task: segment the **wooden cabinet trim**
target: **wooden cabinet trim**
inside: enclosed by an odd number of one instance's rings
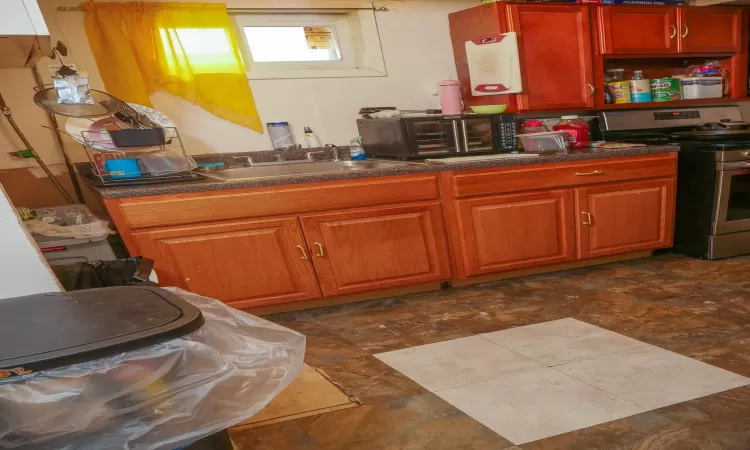
[[[677,16],[677,8],[673,6],[662,6],[612,5],[596,6],[597,17],[599,24],[599,37],[603,54],[672,54],[678,52],[678,41],[680,37]],[[657,35],[649,36],[644,34],[642,30],[632,29],[633,42],[623,42],[617,39],[613,27],[617,14],[639,15],[657,17],[662,17],[663,27]],[[645,48],[638,45],[644,39],[663,39],[661,47]]]
[[[735,53],[743,51],[743,28],[743,17],[744,11],[739,8],[711,8],[686,6],[677,8],[678,12],[677,17],[679,33],[678,47],[680,53]],[[704,44],[700,42],[702,35],[710,31],[700,28],[707,19],[712,16],[722,16],[731,19],[731,42],[726,45]],[[690,19],[698,15],[697,19]],[[685,32],[689,33],[684,36]]]
[[[456,200],[451,200],[452,208],[457,212],[449,218],[449,228],[454,228],[460,238],[454,241],[454,253],[460,260],[458,267],[458,276],[462,279],[478,275],[570,261],[576,258],[574,214],[574,197],[572,189],[553,190]],[[523,227],[519,227],[512,223],[502,223],[500,229],[487,223],[488,229],[482,229],[481,209],[489,209],[491,213],[511,213],[515,207],[517,215],[526,216],[543,212],[544,216],[535,218],[538,226],[530,223]],[[499,245],[507,256],[505,260],[493,262],[487,261],[489,256],[481,254],[498,250]],[[513,231],[512,242],[502,242],[509,237],[502,233]],[[514,253],[513,246],[517,242],[523,251]],[[550,245],[557,246],[556,252],[549,253]],[[550,206],[554,217],[547,215]],[[535,251],[548,252],[529,255]],[[494,233],[498,233],[499,242],[495,238]],[[551,231],[542,228],[552,226]],[[501,228],[507,225],[508,230]]]
[[[672,244],[675,207],[675,185],[677,180],[673,177],[620,183],[612,183],[594,186],[576,188],[576,220],[578,257],[582,259],[630,252],[634,251],[668,247]],[[603,221],[591,203],[591,196],[599,194],[625,194],[630,193],[637,195],[652,189],[659,189],[659,210],[658,237],[651,240],[597,247],[596,243],[591,235],[592,231],[597,231],[595,227],[601,227]],[[628,232],[633,231],[637,221],[642,218],[637,212],[622,220],[613,222],[610,226],[615,227],[621,227]],[[604,231],[608,233],[613,233],[612,229]]]
[[[519,111],[564,109],[569,108],[589,108],[594,106],[594,81],[592,44],[593,38],[590,32],[591,10],[585,5],[535,4],[508,4],[508,15],[510,22],[510,29],[518,34],[520,63],[522,68],[522,76],[524,92],[515,95],[516,103]],[[528,41],[533,36],[533,32],[522,29],[522,14],[538,14],[547,13],[545,19],[548,21],[544,30],[553,31],[556,24],[568,25],[559,20],[555,22],[554,15],[574,15],[576,23],[574,27],[569,27],[559,33],[567,36],[575,33],[577,48],[575,53],[564,47],[555,48],[556,42],[542,48],[528,45]],[[557,73],[557,77],[545,77],[541,71],[555,65],[568,64],[570,60],[578,62],[569,66],[570,71],[578,71],[581,75],[575,88],[572,82],[561,86],[559,80],[564,74]],[[561,92],[575,94],[568,97],[550,101],[550,95],[560,95]],[[559,58],[551,63],[535,68],[532,66],[551,57]],[[545,94],[538,95],[542,84],[550,87]],[[538,90],[535,95],[534,88]]]
[[[451,269],[440,202],[433,202],[360,209],[342,212],[333,212],[302,215],[300,219],[322,290],[325,296],[341,295],[451,279]],[[408,236],[416,241],[422,239],[426,255],[413,255],[414,258],[424,257],[428,268],[425,272],[401,275],[395,273],[389,277],[378,279],[367,279],[365,275],[359,281],[348,281],[336,278],[337,272],[346,272],[350,274],[363,264],[362,260],[346,261],[340,259],[334,262],[331,258],[346,258],[340,251],[334,251],[338,244],[335,239],[327,239],[323,226],[329,223],[350,221],[353,226],[381,221],[387,230],[389,220],[418,220],[420,224],[419,229],[419,236]],[[391,231],[397,233],[402,231],[395,222]],[[392,261],[396,270],[401,262],[407,265],[406,261]],[[366,240],[370,236],[358,235],[352,238]],[[391,256],[382,253],[377,256],[386,257]],[[401,255],[409,259],[411,255]],[[376,264],[383,261],[372,261]]]
[[[677,152],[670,152],[651,155],[600,159],[575,162],[564,162],[515,166],[452,172],[451,184],[446,187],[452,197],[459,198],[565,187],[639,179],[675,176],[677,167]],[[591,175],[585,174],[599,172]]]
[[[120,199],[118,206],[122,218],[130,229],[135,229],[259,217],[296,214],[318,211],[336,210],[360,207],[434,200],[439,197],[436,173],[414,175],[382,177],[243,189]]]
[[[156,261],[155,268],[160,278],[160,285],[173,285],[188,290],[194,285],[212,292],[195,292],[224,301],[229,305],[240,309],[319,298],[321,294],[312,264],[309,259],[303,260],[297,246],[301,246],[307,254],[307,248],[297,217],[287,217],[259,220],[249,220],[224,223],[174,227],[155,230],[135,231],[131,238],[138,243],[143,255]],[[172,254],[170,246],[195,245],[215,239],[240,239],[256,237],[278,242],[280,252],[276,254],[268,254],[266,261],[274,261],[278,267],[287,269],[290,278],[284,278],[287,290],[274,292],[258,293],[254,296],[249,295],[245,298],[222,298],[217,292],[232,292],[226,286],[237,280],[244,282],[257,274],[244,272],[248,268],[231,266],[227,272],[218,277],[213,277],[209,274],[196,285],[192,284],[197,280],[185,279],[179,271],[180,261],[174,260],[177,256]],[[242,258],[244,254],[224,254],[225,257]],[[220,259],[222,255],[214,255]],[[199,273],[204,270],[196,269]],[[211,265],[210,261],[204,263]]]

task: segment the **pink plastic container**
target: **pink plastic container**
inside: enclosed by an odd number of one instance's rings
[[[444,80],[439,83],[439,92],[442,115],[458,115],[462,113],[462,109],[461,102],[459,82],[455,80]]]

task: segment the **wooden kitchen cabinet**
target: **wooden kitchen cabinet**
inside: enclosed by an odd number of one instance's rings
[[[510,270],[574,260],[576,256],[575,245],[574,202],[573,189],[561,189],[517,194],[474,198],[456,201],[456,216],[454,226],[458,230],[454,253],[462,258],[458,265],[460,278],[506,270]]]
[[[578,258],[588,258],[670,246],[672,242],[675,201],[675,178],[670,178],[607,184],[576,188],[576,218],[578,238]]]
[[[622,5],[620,6],[602,6],[597,8],[599,27],[601,54],[664,54],[677,53],[679,33],[676,7],[640,6]]]
[[[440,203],[432,202],[410,205],[360,209],[347,211],[305,215],[300,218],[324,297],[446,280],[451,277],[451,273]]]
[[[518,34],[520,59],[522,74],[523,92],[517,95],[518,110],[537,110],[592,107],[594,103],[594,87],[592,63],[592,46],[590,30],[589,8],[585,6],[528,4],[509,4],[511,30]]]
[[[155,260],[161,285],[173,285],[207,297],[215,298],[237,308],[247,308],[317,298],[321,295],[310,258],[297,218],[293,217],[164,228],[132,233],[132,238],[144,256]]]
[[[734,8],[679,7],[678,11],[679,33],[679,51],[685,53],[720,53],[725,52],[730,53],[742,51],[742,10]]]

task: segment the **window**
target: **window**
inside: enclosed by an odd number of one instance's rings
[[[372,10],[338,10],[300,14],[295,12],[283,13],[260,12],[249,14],[236,14],[235,18],[243,48],[241,49],[250,69],[247,74],[249,79],[386,76],[374,14]]]

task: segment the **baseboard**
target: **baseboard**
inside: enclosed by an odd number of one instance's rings
[[[652,256],[653,252],[649,250],[641,251],[579,260],[556,264],[509,271],[477,276],[464,279],[456,279],[451,282],[452,287],[457,287],[521,277],[586,267],[648,257]]]
[[[245,311],[258,316],[294,311],[365,301],[400,296],[417,293],[432,291],[441,289],[441,282],[430,283],[389,289],[367,292],[303,301],[287,303],[256,308],[246,309]]]

